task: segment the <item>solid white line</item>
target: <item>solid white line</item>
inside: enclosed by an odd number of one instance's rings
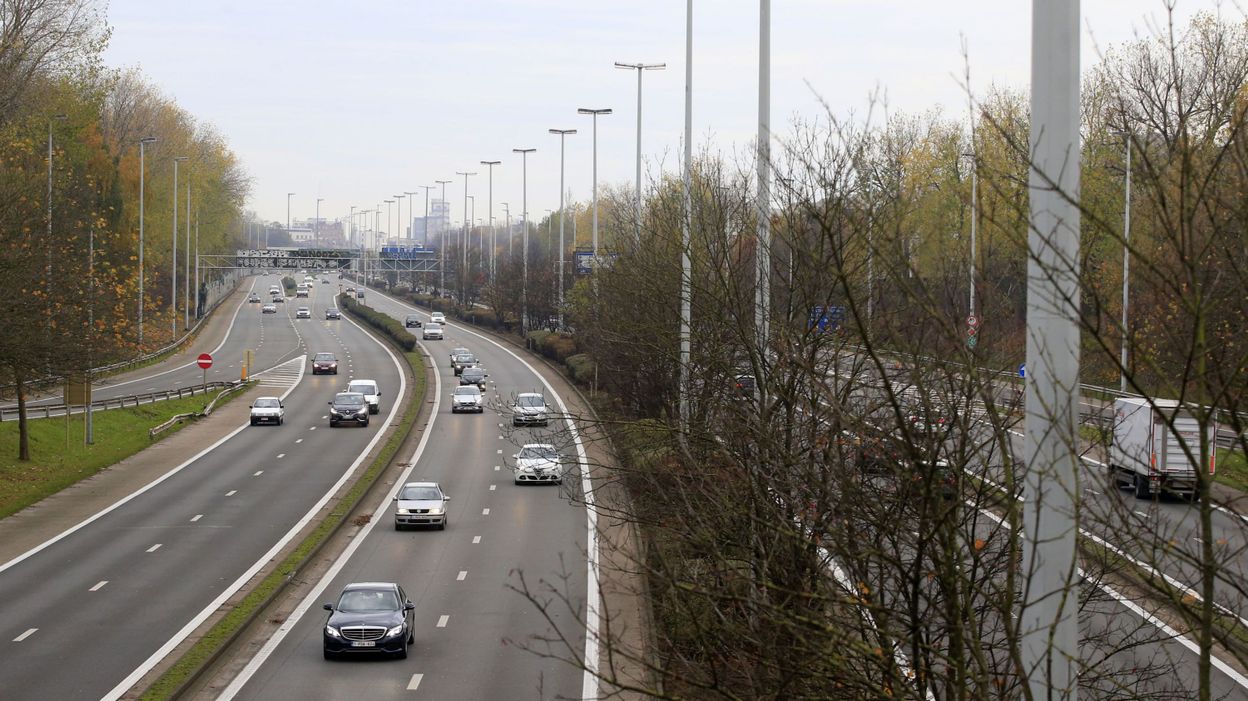
[[[481,536],[477,535],[479,536],[474,536],[472,542],[474,544],[479,544],[481,541]]]
[[[418,689],[421,682],[423,678],[423,674],[417,673],[413,674],[406,688],[407,690],[411,691],[415,691]]]
[[[511,356],[541,380],[542,384],[554,399],[561,412],[576,447],[581,473],[582,496],[585,502],[587,523],[587,537],[586,554],[587,564],[586,637],[583,658],[582,699],[599,699],[597,678],[599,667],[599,607],[600,603],[599,582],[599,547],[597,529],[596,501],[586,452],[578,429],[561,397],[545,377],[528,362],[510,349],[485,336],[466,329],[461,330],[466,333],[489,343]],[[384,294],[378,293],[382,297],[403,308],[415,311],[414,307],[398,301]]]
[[[200,520],[203,516],[203,514],[198,514],[196,515],[190,519],[190,522],[196,522]]]
[[[449,615],[441,615],[435,627],[441,628],[445,628],[449,620]]]
[[[236,494],[238,490],[231,490],[225,494],[226,497],[230,497]]]
[[[149,553],[153,552],[162,547],[162,543],[157,543],[152,546],[145,551]]]
[[[458,575],[457,576],[457,581],[463,581],[465,580],[467,575],[467,571],[466,570],[464,571],[459,571]]]
[[[90,592],[94,592],[99,590],[103,588],[108,582],[108,580],[103,580],[92,586],[89,590]]]
[[[385,431],[378,431],[369,443],[342,475],[287,533],[232,583],[227,587],[168,641],[104,697],[102,701],[116,701],[153,668],[166,657],[202,623],[251,579],[257,572],[283,549],[323,507],[337,490],[348,480],[381,438],[385,435]],[[405,392],[406,378],[397,358],[383,342],[375,341],[386,353],[398,371],[400,380],[399,395]],[[288,362],[299,361],[299,381],[303,378],[308,358],[304,354]],[[296,382],[281,395],[282,400],[300,383]],[[243,424],[237,431],[243,430],[249,424]],[[359,329],[363,331],[356,323],[350,322]],[[396,484],[395,493],[400,485]]]
[[[15,642],[20,642],[26,639],[35,633],[39,628],[30,628],[21,634],[12,641]]]
[[[163,475],[91,516],[0,566],[0,573],[7,570],[96,521],[168,479],[218,447],[248,427],[249,423],[240,426],[222,438]],[[281,396],[282,400],[292,391],[293,387]]]
[[[308,594],[218,697],[218,701],[229,701],[234,698],[271,655],[303,616],[318,603],[327,587],[341,571],[372,530],[382,519],[371,519],[361,530]],[[408,481],[426,447],[433,432],[432,427],[439,411],[442,388],[440,374],[434,373],[435,388],[433,405],[430,416],[430,423],[423,432],[416,448],[408,461],[409,466],[401,478],[397,479],[388,493],[382,497],[382,504],[387,504],[393,500],[404,483]],[[405,378],[401,374],[400,397],[405,390]],[[397,365],[397,361],[387,348],[387,352]],[[358,324],[348,319],[346,320],[359,328]],[[374,441],[382,435],[379,431]],[[370,445],[366,453],[373,447]]]

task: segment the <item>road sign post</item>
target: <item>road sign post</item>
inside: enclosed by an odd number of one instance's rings
[[[207,353],[203,353],[198,356],[197,361],[198,366],[200,367],[203,373],[203,378],[202,385],[206,390],[206,370],[212,367],[213,361],[212,356]]]

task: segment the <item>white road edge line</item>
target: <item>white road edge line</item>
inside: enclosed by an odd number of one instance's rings
[[[461,327],[460,331],[487,342],[511,356],[539,378],[546,389],[553,397],[562,414],[577,450],[578,463],[580,467],[582,492],[586,507],[587,527],[586,553],[587,557],[586,638],[583,658],[584,668],[582,690],[582,700],[598,699],[599,641],[600,622],[599,617],[599,545],[597,531],[598,516],[596,510],[596,501],[586,453],[580,433],[571,417],[563,400],[546,378],[527,361],[508,348],[490,338]],[[417,311],[414,307],[398,301],[382,293],[376,294],[406,309]]]
[[[239,590],[266,564],[281,551],[320,510],[352,475],[384,435],[385,431],[378,431],[344,473],[290,530],[252,565],[170,639],[104,697],[101,701],[116,701],[170,653],[223,604]],[[400,396],[406,391],[406,378],[403,369],[395,355],[384,342],[374,340],[385,352],[399,372],[400,384],[398,392]],[[305,375],[307,357],[306,352],[286,362],[299,362],[299,374],[297,380],[279,398],[284,400],[300,383]],[[347,321],[373,340],[359,325],[348,319]],[[240,426],[232,435],[248,427],[249,423]]]
[[[228,434],[163,475],[91,516],[0,566],[0,573],[7,570],[96,521],[165,481],[195,462],[249,427],[249,422],[240,426]],[[293,386],[280,397],[284,399],[295,387]]]
[[[325,590],[341,571],[375,526],[384,519],[371,519],[361,530],[306,596],[218,697],[217,701],[229,701],[234,698],[271,655],[299,621],[321,598]],[[435,385],[434,398],[428,427],[423,431],[418,445],[409,459],[409,467],[382,498],[381,504],[388,504],[397,494],[402,485],[406,483],[424,451],[433,432],[431,428],[439,412],[442,389],[440,373],[434,372]],[[419,681],[415,675],[412,682],[418,686]],[[428,349],[420,345],[427,354]]]

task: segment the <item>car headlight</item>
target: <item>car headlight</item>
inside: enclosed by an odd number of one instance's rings
[[[429,515],[441,515],[445,512],[443,508],[436,508],[428,510]]]
[[[357,412],[357,416],[365,416],[368,414],[368,410],[366,406],[365,408]]]
[[[405,508],[399,508],[395,510],[397,514],[408,514],[409,510]]]
[[[401,624],[394,626],[390,628],[386,631],[386,637],[391,637],[396,636],[402,633],[405,626],[402,622]]]
[[[331,637],[336,638],[341,638],[341,635],[337,628],[327,624],[325,628],[325,634]]]

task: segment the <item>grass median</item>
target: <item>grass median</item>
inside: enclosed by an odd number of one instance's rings
[[[176,415],[201,411],[215,394],[160,401],[135,407],[92,412],[94,444],[85,445],[85,416],[73,414],[68,421],[63,417],[28,419],[31,460],[26,462],[18,460],[19,425],[17,420],[0,422],[0,518],[6,517],[84,479],[88,478],[180,430],[186,423],[179,423],[154,439],[149,438],[148,430]],[[234,392],[222,397],[219,408],[242,392]]]
[[[283,559],[281,563],[220,620],[142,694],[143,701],[153,701],[177,698],[197,677],[273,599],[292,576],[302,568],[342,524],[387,467],[407,437],[423,405],[426,388],[424,359],[420,352],[406,352],[402,354],[413,370],[415,378],[413,399],[408,404],[394,432],[385,442],[381,451],[362,473],[325,519]]]

